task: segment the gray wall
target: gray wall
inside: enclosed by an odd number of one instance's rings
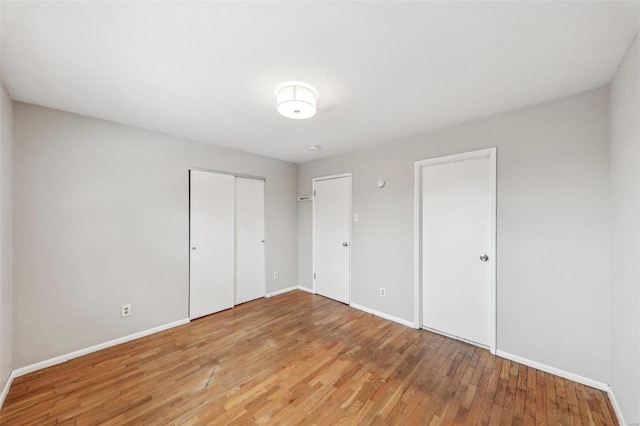
[[[637,38],[627,54],[611,86],[610,96],[611,186],[612,213],[611,240],[611,352],[611,386],[627,423],[640,423],[640,240],[640,86],[639,43]]]
[[[108,122],[21,103],[14,103],[14,178],[15,286],[14,309],[14,364],[16,368],[188,317],[188,168],[197,167],[266,177],[267,289],[271,291],[297,285],[297,165]],[[120,318],[120,304],[132,303],[132,317]],[[274,271],[279,271],[280,280],[271,280]]]
[[[299,165],[299,194],[310,194],[312,177],[345,172],[353,172],[353,212],[359,214],[359,222],[352,224],[352,302],[410,321],[414,320],[413,247],[413,167],[416,160],[496,146],[498,150],[498,259],[498,349],[606,383],[609,379],[609,283],[608,90],[603,88],[435,132],[396,141],[333,158]],[[299,283],[311,288],[311,203],[299,203]],[[382,190],[376,187],[377,178],[384,178],[388,184]],[[386,297],[380,297],[377,290],[386,286]]]
[[[4,387],[13,367],[12,358],[13,341],[12,336],[13,331],[12,320],[12,215],[12,171],[13,157],[12,153],[13,141],[13,107],[11,99],[3,86],[0,85],[0,392]]]

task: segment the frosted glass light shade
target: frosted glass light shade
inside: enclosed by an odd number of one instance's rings
[[[277,91],[277,111],[285,117],[293,119],[306,119],[312,117],[316,114],[316,108],[317,96],[315,92],[307,87],[296,85],[283,87]]]

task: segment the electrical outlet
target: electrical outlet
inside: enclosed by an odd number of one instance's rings
[[[385,288],[381,287],[380,290],[380,296],[386,296],[386,292]]]
[[[121,315],[122,317],[126,317],[131,315],[131,304],[121,305]]]
[[[279,274],[278,272],[274,272],[273,275],[273,279],[275,280],[279,279]]]

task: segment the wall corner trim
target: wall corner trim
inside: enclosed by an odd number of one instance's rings
[[[15,370],[12,370],[10,374],[0,396],[0,407],[1,409],[3,405],[6,397],[8,393],[14,379],[16,377]]]
[[[62,363],[81,356],[124,343],[166,330],[172,328],[189,323],[191,319],[184,319],[169,323],[145,330],[125,336],[109,341],[62,355],[16,369],[12,373],[13,378],[18,377],[45,368]]]
[[[397,317],[357,304],[352,302],[349,306],[356,309],[369,313],[374,315],[391,321],[396,322],[411,328],[415,328],[415,323],[412,321],[410,321]]]
[[[282,294],[296,290],[301,290],[312,294],[316,293],[311,289],[307,287],[299,285],[295,286],[293,286],[272,292],[267,293],[264,298],[268,298]]]
[[[609,397],[612,406],[614,410],[619,422],[621,426],[628,426],[628,424],[625,420],[620,407],[615,397],[613,390],[610,386],[607,386],[607,393]]]
[[[293,286],[278,290],[277,290],[273,292],[270,292],[265,295],[265,298],[268,298],[282,294],[298,289],[299,286]]]

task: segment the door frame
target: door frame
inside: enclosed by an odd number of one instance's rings
[[[267,213],[267,181],[266,177],[236,173],[220,170],[195,167],[189,167],[187,173],[188,225],[188,244],[187,248],[188,252],[188,262],[187,266],[188,272],[188,304],[187,308],[188,316],[191,320],[191,242],[191,171],[222,174],[243,178],[261,180],[265,182],[264,187],[264,237],[265,241],[264,246],[264,280],[265,284],[264,289],[264,298],[267,297]],[[234,253],[234,307],[236,306],[235,301],[235,288],[236,284],[235,277],[235,252]],[[234,202],[234,218],[236,213],[236,207]],[[234,240],[235,238],[235,227],[234,229]],[[235,251],[235,243],[234,250]]]
[[[316,280],[315,276],[316,270],[316,217],[315,200],[316,182],[325,180],[329,180],[348,177],[349,179],[349,210],[348,214],[349,232],[348,261],[349,265],[348,278],[348,300],[347,304],[351,305],[351,284],[352,266],[351,262],[352,244],[352,225],[351,221],[352,215],[352,175],[351,171],[346,173],[317,177],[312,179],[312,288],[313,294],[316,294]]]
[[[414,162],[414,300],[414,328],[418,329],[422,328],[422,214],[422,171],[424,167],[480,158],[489,158],[490,176],[490,228],[489,267],[490,303],[489,308],[490,312],[489,349],[491,354],[495,354],[497,347],[497,309],[496,254],[497,205],[496,201],[497,179],[497,148],[490,148],[421,160]]]

